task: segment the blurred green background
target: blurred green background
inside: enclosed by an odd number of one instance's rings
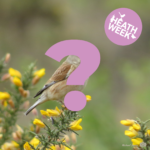
[[[60,41],[70,39],[82,39],[90,42],[97,46],[101,54],[101,63],[97,71],[91,76],[84,93],[92,96],[92,101],[88,103],[86,107],[80,112],[84,117],[82,122],[83,130],[79,132],[78,144],[80,145],[76,150],[128,150],[133,148],[130,146],[121,146],[124,144],[130,145],[131,143],[129,138],[124,135],[124,130],[128,129],[120,124],[120,120],[125,119],[134,119],[138,116],[143,120],[150,119],[150,19],[149,15],[150,11],[150,0],[128,0],[124,1],[116,0],[106,0],[102,1],[98,0],[78,0],[74,1],[66,0],[26,0],[22,1],[18,0],[0,0],[0,58],[7,52],[10,52],[12,56],[10,66],[23,72],[31,62],[36,61],[38,68],[46,68],[46,74],[42,80],[38,84],[38,88],[30,96],[34,96],[35,92],[40,89],[61,63],[49,58],[45,54],[49,47]],[[121,7],[126,7],[132,9],[140,15],[143,25],[143,30],[139,39],[131,45],[127,46],[119,46],[114,44],[106,37],[104,29],[104,23],[107,16],[111,11]],[[31,113],[29,116],[20,115],[19,124],[25,125],[29,124],[29,118],[33,117]],[[37,108],[39,109],[54,108],[57,103],[53,102],[48,102],[44,104]],[[30,99],[32,104],[36,99]]]

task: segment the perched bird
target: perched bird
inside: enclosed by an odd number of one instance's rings
[[[72,72],[78,67],[80,63],[80,59],[77,56],[71,55],[67,57],[67,58],[62,64],[54,73],[44,86],[34,97],[34,98],[40,95],[41,95],[37,101],[25,112],[25,116],[26,115],[31,112],[34,108],[40,104],[45,102],[49,100],[55,100],[60,102],[63,103],[64,98],[67,93],[71,91],[82,91],[86,84],[88,79],[86,80],[84,85],[66,85],[67,83],[67,79]]]

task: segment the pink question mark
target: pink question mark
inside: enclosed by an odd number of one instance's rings
[[[66,41],[62,41],[55,44],[48,49],[45,54],[46,55],[60,62],[62,58],[63,58],[69,55],[75,55],[79,57],[81,61],[81,62],[77,69],[72,72],[72,73],[67,80],[67,85],[84,85],[85,82],[89,77],[91,75],[96,71],[100,63],[100,55],[99,51],[96,46],[95,46],[89,42],[81,40],[64,40]],[[64,99],[65,106],[70,110],[73,111],[77,111],[81,110],[85,107],[86,103],[86,97],[82,92],[78,91],[72,91],[68,93],[67,93]]]

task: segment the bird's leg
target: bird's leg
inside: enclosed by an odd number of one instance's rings
[[[59,103],[60,103],[62,107],[66,108],[65,104],[64,104],[63,100],[60,100]]]
[[[60,101],[61,104],[64,105],[63,101]]]
[[[63,105],[64,105],[63,99],[60,99],[58,102]]]

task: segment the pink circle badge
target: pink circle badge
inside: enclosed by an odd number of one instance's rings
[[[123,45],[121,46],[129,45],[133,43],[140,37],[142,30],[142,23],[140,18],[137,13],[130,9],[126,8],[120,8],[111,12],[106,19],[105,24],[105,32],[108,38],[114,43],[118,45]]]

